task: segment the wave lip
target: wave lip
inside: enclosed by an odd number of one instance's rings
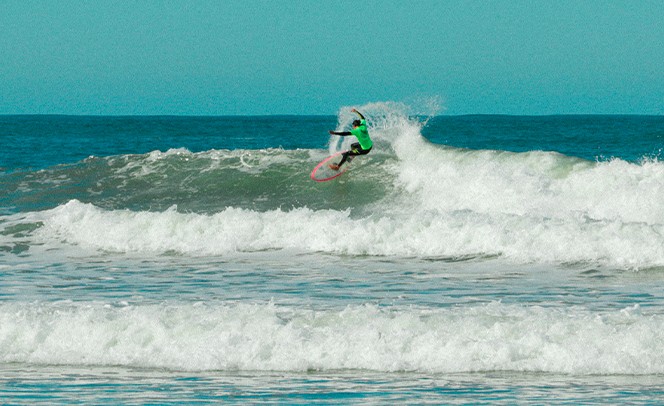
[[[498,371],[545,372],[585,375],[590,374],[626,374],[635,375],[664,373],[664,355],[663,318],[658,315],[644,315],[637,306],[606,313],[594,313],[581,308],[549,308],[506,305],[497,302],[482,306],[440,309],[382,308],[371,305],[351,306],[341,310],[323,310],[284,308],[272,304],[171,304],[144,306],[86,304],[0,304],[0,362],[7,363],[143,367],[179,370],[254,370],[271,371],[344,370],[405,371],[442,373]]]

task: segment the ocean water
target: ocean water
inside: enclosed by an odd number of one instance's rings
[[[662,403],[664,398],[664,164],[659,161],[664,138],[664,116],[441,116],[417,114],[398,102],[361,105],[376,145],[370,155],[357,158],[345,175],[324,184],[311,181],[308,173],[322,159],[353,141],[327,136],[327,129],[346,129],[353,116],[346,107],[336,116],[212,117],[130,117],[0,116],[0,403],[170,404],[219,402],[296,404],[415,403],[531,404]]]

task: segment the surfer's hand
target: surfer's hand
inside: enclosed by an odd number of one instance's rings
[[[357,112],[356,108],[352,108],[351,112],[356,113]]]
[[[329,130],[329,134],[331,135],[335,135],[335,132],[333,130]]]

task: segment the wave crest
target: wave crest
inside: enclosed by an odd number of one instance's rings
[[[595,313],[579,308],[558,309],[499,304],[447,309],[382,308],[371,305],[351,306],[341,310],[313,310],[278,307],[273,304],[193,304],[132,306],[123,304],[113,306],[93,303],[63,304],[36,304],[0,304],[0,361],[41,364],[144,367],[180,370],[273,370],[283,371],[339,370],[409,371],[443,373],[490,371],[517,371],[585,374],[664,374],[664,341],[661,316],[642,314],[638,306],[606,313]]]

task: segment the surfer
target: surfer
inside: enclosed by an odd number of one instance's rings
[[[328,166],[334,170],[338,170],[346,162],[351,162],[355,155],[364,155],[369,153],[373,145],[372,141],[367,130],[366,121],[365,117],[353,107],[352,112],[358,114],[359,118],[353,121],[353,128],[351,131],[343,132],[329,131],[330,135],[348,136],[353,135],[360,141],[352,144],[350,150],[343,153],[341,161],[337,164],[332,163]]]

